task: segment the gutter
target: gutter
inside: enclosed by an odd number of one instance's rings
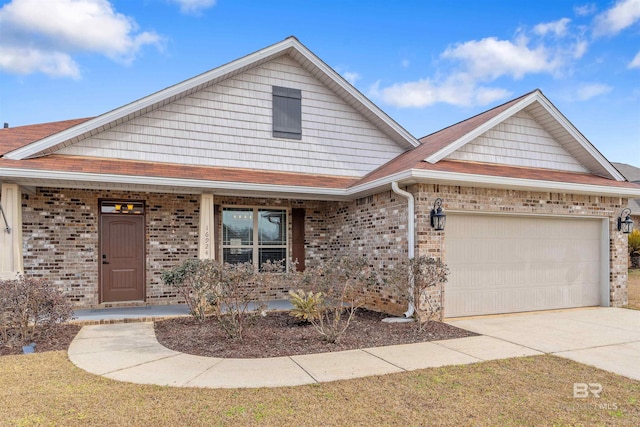
[[[392,190],[397,194],[408,199],[408,217],[407,221],[408,229],[407,233],[408,247],[408,256],[409,260],[414,259],[415,255],[415,203],[414,196],[410,193],[399,188],[397,181],[391,182]],[[407,318],[412,317],[415,311],[415,305],[413,300],[414,292],[414,279],[410,266],[409,279],[409,287],[410,299],[407,311],[403,314]]]

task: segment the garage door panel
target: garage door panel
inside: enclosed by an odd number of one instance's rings
[[[445,257],[450,269],[449,280],[445,288],[445,316],[450,317],[596,305],[600,304],[601,234],[601,219],[563,219],[559,218],[449,214],[447,225]]]

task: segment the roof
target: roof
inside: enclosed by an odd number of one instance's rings
[[[635,182],[640,182],[640,168],[628,164],[613,162],[612,164],[628,181]]]
[[[280,42],[165,89],[89,120],[82,122],[51,135],[43,137],[4,153],[5,158],[18,160],[50,154],[61,148],[72,144],[96,133],[104,131],[131,119],[142,115],[236,75],[284,55],[288,55],[332,90],[393,140],[405,148],[410,148],[420,145],[414,137],[302,44],[293,36]]]
[[[417,140],[294,38],[290,37],[281,42],[97,117],[26,126],[0,130],[0,176],[25,185],[68,186],[78,188],[140,188],[149,191],[172,191],[193,192],[214,190],[218,194],[267,194],[306,198],[349,199],[387,189],[393,180],[405,185],[422,182],[601,195],[637,198],[640,194],[640,185],[627,182],[624,177],[549,101],[538,89],[475,116]],[[282,55],[288,55],[308,70],[377,126],[409,149],[360,179],[352,177],[284,172],[239,168],[188,165],[65,155],[55,152],[60,148],[160,107]],[[590,173],[566,172],[554,170],[446,159],[449,154],[520,111],[525,109],[572,155],[588,168]]]
[[[0,129],[0,156],[11,151],[25,146],[33,142],[55,134],[92,119],[90,118],[77,119],[31,125]]]
[[[640,184],[640,168],[630,165],[622,163],[615,163],[614,161],[613,165],[624,175],[627,180],[635,183]],[[631,198],[628,203],[628,206],[631,211],[632,215],[636,216],[636,215],[640,216],[640,198],[635,199]]]

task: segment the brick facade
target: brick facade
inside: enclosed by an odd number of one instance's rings
[[[63,289],[77,307],[99,307],[98,270],[98,241],[99,199],[114,199],[146,201],[146,302],[152,304],[176,303],[181,299],[161,281],[162,272],[198,255],[199,196],[154,193],[38,188],[34,194],[23,194],[24,265],[27,274],[47,278]],[[325,258],[350,254],[367,256],[376,270],[392,268],[407,255],[407,200],[389,190],[353,201],[335,202],[215,196],[214,203],[219,206],[257,206],[305,209],[305,263],[310,266]],[[419,184],[407,188],[416,198],[416,254],[447,258],[443,248],[446,231],[434,231],[429,224],[429,213],[437,196],[443,199],[445,211],[584,216],[607,216],[610,224],[610,299],[613,306],[626,305],[627,257],[626,237],[616,230],[616,219],[626,199],[590,196],[439,185]],[[398,315],[406,309],[406,303],[399,298],[396,290],[379,283],[368,297],[368,307]],[[260,299],[286,298],[288,289],[256,287],[254,296]],[[428,297],[436,304],[443,299],[442,289],[434,289]],[[222,231],[220,215],[217,226],[218,237]],[[292,225],[289,220],[288,231],[290,237]]]
[[[34,194],[23,194],[23,236],[24,266],[26,274],[49,279],[54,285],[63,289],[73,303],[79,307],[95,307],[99,304],[98,271],[99,249],[98,245],[99,199],[145,200],[146,244],[146,302],[154,304],[165,304],[179,302],[177,295],[163,284],[160,276],[163,271],[188,258],[197,257],[197,252],[199,196],[187,196],[167,194],[46,188],[38,188]]]
[[[617,219],[621,210],[627,203],[626,199],[615,197],[607,197],[526,191],[426,184],[414,185],[410,190],[416,196],[416,210],[418,214],[416,255],[425,255],[443,258],[446,264],[445,244],[446,231],[434,231],[429,224],[429,213],[436,198],[442,198],[445,211],[525,214],[609,217],[610,277],[610,305],[617,307],[627,304],[627,268],[628,258],[626,236],[617,231]],[[442,296],[439,290],[434,290],[430,297],[439,300]],[[446,305],[443,315],[446,316]]]

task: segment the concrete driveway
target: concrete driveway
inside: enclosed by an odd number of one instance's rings
[[[640,311],[616,308],[585,308],[557,311],[502,315],[448,320],[446,323],[484,335],[496,338],[542,352],[556,355],[622,375],[640,381]]]

